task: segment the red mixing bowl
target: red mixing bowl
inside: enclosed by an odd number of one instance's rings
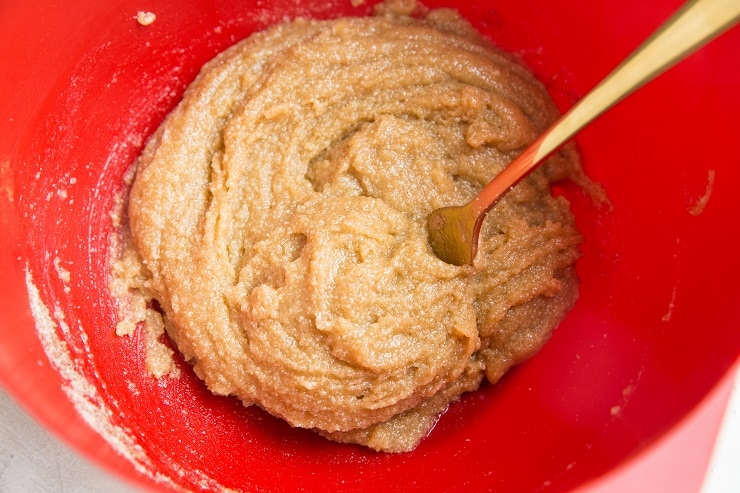
[[[134,0],[63,2],[4,0],[0,12],[0,383],[41,423],[99,465],[143,488],[165,491],[233,489],[237,491],[560,492],[582,486],[639,453],[683,419],[720,380],[740,355],[740,303],[736,300],[740,263],[731,232],[738,226],[740,169],[740,29],[732,30],[612,110],[576,138],[588,173],[606,188],[614,207],[611,211],[596,207],[579,189],[566,184],[556,191],[569,198],[586,241],[578,268],[582,282],[581,299],[543,350],[494,386],[485,385],[450,408],[431,435],[413,453],[389,455],[325,441],[308,431],[295,429],[257,409],[243,407],[236,399],[214,397],[181,360],[182,378],[155,380],[145,373],[141,337],[115,337],[116,308],[107,288],[108,239],[113,229],[110,214],[124,174],[147,138],[176,104],[202,64],[233,43],[288,16],[324,17],[368,14],[370,5],[352,6],[349,0],[212,1]],[[504,0],[471,2],[434,0],[428,6],[453,6],[499,46],[519,55],[545,84],[563,110],[581,97],[679,6],[679,0],[642,1]],[[139,9],[155,12],[157,21],[144,27],[134,19]]]

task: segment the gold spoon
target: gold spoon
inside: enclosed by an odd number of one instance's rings
[[[740,0],[691,0],[685,4],[621,64],[598,85],[542,134],[484,188],[474,199],[464,206],[445,207],[432,211],[427,218],[427,226],[429,242],[435,254],[445,262],[455,265],[471,264],[476,254],[480,228],[486,214],[500,198],[518,182],[583,128],[618,102],[740,20]]]

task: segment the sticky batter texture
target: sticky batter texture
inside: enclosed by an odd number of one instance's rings
[[[233,395],[299,427],[313,429],[331,439],[391,452],[412,450],[430,430],[441,413],[464,392],[475,390],[484,378],[496,383],[506,370],[536,353],[577,299],[577,281],[573,267],[581,239],[565,200],[551,196],[550,182],[570,176],[584,181],[576,153],[567,147],[500,201],[485,221],[478,255],[473,266],[455,267],[436,258],[428,245],[424,218],[434,208],[465,203],[559,115],[543,86],[511,57],[494,48],[452,10],[424,10],[409,1],[381,4],[376,16],[325,21],[295,20],[250,36],[207,63],[178,106],[150,139],[140,159],[129,199],[130,228],[141,268],[135,268],[138,287],[161,306],[168,335],[214,394]]]

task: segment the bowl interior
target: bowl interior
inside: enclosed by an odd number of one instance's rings
[[[740,355],[740,305],[734,299],[740,263],[726,233],[738,210],[734,189],[740,178],[737,149],[740,66],[730,63],[740,42],[739,30],[730,32],[615,108],[576,138],[588,173],[606,187],[614,209],[597,208],[578,188],[566,183],[555,191],[569,198],[586,241],[578,268],[583,287],[577,305],[538,356],[510,372],[497,386],[486,385],[450,408],[430,436],[412,454],[386,455],[328,442],[230,398],[214,398],[181,360],[182,378],[154,380],[145,373],[141,336],[115,337],[116,310],[107,288],[108,239],[113,230],[110,214],[125,173],[148,137],[177,102],[203,63],[238,40],[288,16],[330,17],[368,14],[370,5],[351,6],[350,1],[204,2],[151,1],[147,8],[158,15],[153,25],[143,27],[135,21],[139,3],[125,0],[114,3],[82,2],[64,8],[32,2],[9,2],[0,18],[0,32],[7,33],[0,49],[0,160],[0,381],[28,410],[66,441],[110,470],[139,484],[168,490],[232,488],[240,491],[325,490],[451,491],[456,490],[565,491],[593,479],[643,448],[685,416],[707,393]],[[498,0],[493,2],[428,1],[427,6],[454,6],[496,44],[517,54],[543,81],[563,110],[583,95],[679,6],[679,2],[562,2]]]

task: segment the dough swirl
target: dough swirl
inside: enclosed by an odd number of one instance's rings
[[[147,270],[147,289],[163,308],[168,333],[211,391],[257,405],[297,427],[312,428],[335,440],[361,443],[379,450],[411,450],[428,432],[450,401],[477,387],[484,376],[495,382],[508,368],[536,352],[576,299],[577,283],[573,270],[580,239],[565,201],[550,196],[550,179],[580,172],[576,154],[567,149],[501,201],[484,225],[479,255],[473,268],[449,266],[435,257],[427,244],[424,218],[433,208],[466,202],[558,115],[544,88],[511,57],[493,48],[452,10],[434,10],[419,18],[394,15],[324,21],[295,20],[250,36],[207,63],[178,106],[149,141],[140,159],[128,210],[135,247]]]

